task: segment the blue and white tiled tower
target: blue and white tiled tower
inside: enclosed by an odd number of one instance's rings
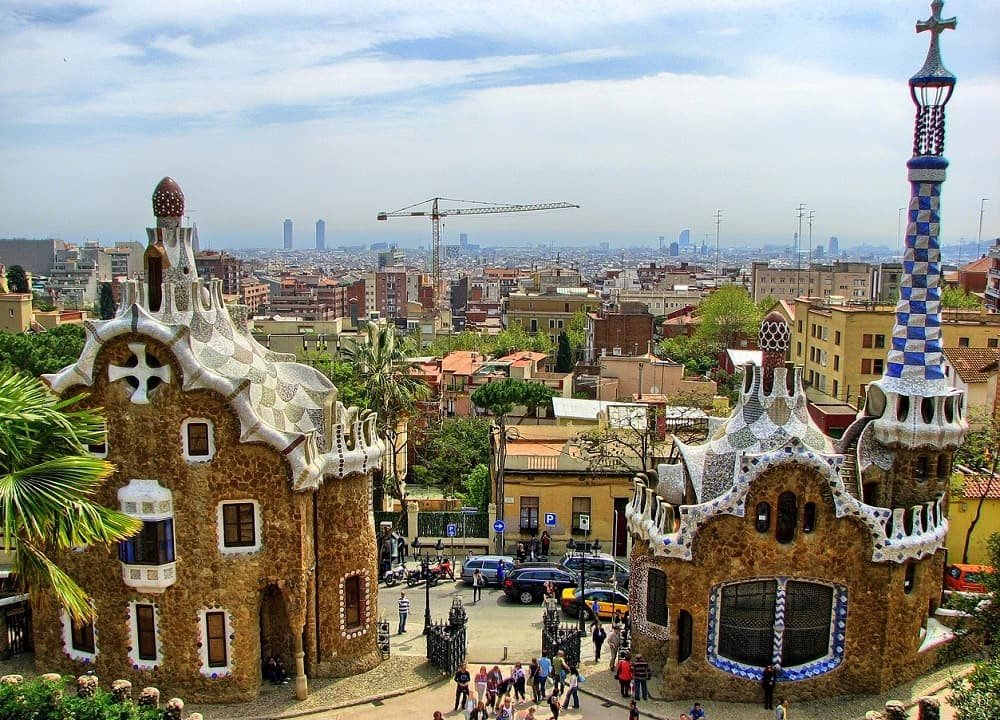
[[[916,23],[917,32],[930,31],[930,45],[924,65],[909,81],[910,93],[916,108],[912,158],[906,163],[911,190],[900,293],[886,370],[882,378],[870,386],[866,409],[870,415],[878,416],[874,427],[876,439],[883,444],[905,448],[935,447],[953,449],[961,443],[967,428],[962,412],[961,393],[949,387],[943,372],[941,346],[941,306],[940,197],[948,163],[943,155],[945,135],[945,107],[953,92],[957,78],[942,65],[938,38],[944,30],[956,28],[956,18],[941,18],[942,0],[931,2],[932,15],[928,20]]]

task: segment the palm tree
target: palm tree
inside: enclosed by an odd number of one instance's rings
[[[97,410],[74,407],[85,395],[59,400],[38,379],[27,375],[2,371],[0,375],[0,516],[4,546],[12,549],[15,574],[29,586],[48,586],[59,602],[76,622],[92,619],[94,614],[86,592],[52,560],[51,553],[94,544],[112,545],[136,533],[142,522],[92,501],[93,495],[114,470],[113,464],[89,454],[87,446],[104,442],[104,421]]]
[[[402,451],[400,435],[405,429],[407,421],[419,413],[417,402],[427,396],[429,387],[411,372],[416,366],[408,359],[404,344],[396,333],[394,326],[369,323],[366,329],[366,343],[340,349],[343,358],[354,365],[355,371],[362,385],[367,407],[377,413],[376,428],[386,445],[386,455],[383,462],[384,474],[383,481],[392,496],[399,499],[405,512],[405,479],[398,476],[396,461],[397,453]]]

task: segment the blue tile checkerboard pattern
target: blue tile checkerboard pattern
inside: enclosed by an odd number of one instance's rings
[[[939,206],[941,182],[912,182],[900,293],[885,376],[906,379],[943,380],[941,345],[940,281],[941,277],[939,231]]]

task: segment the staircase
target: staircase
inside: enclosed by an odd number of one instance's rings
[[[852,444],[850,447],[843,451],[844,459],[841,470],[841,476],[844,484],[847,491],[856,498],[863,501],[862,495],[860,492],[857,473],[857,467],[856,444]]]

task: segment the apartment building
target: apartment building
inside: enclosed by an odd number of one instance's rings
[[[404,321],[407,317],[408,285],[406,269],[401,267],[388,267],[375,273],[375,284],[374,310],[384,318],[391,321],[400,320]]]
[[[243,272],[243,262],[221,251],[206,250],[196,253],[196,262],[198,266],[198,275],[207,282],[214,278],[221,279],[223,283],[223,294],[239,294],[239,280]]]
[[[244,278],[239,281],[239,302],[248,308],[249,313],[253,315],[266,308],[269,304],[270,292],[270,286],[266,283],[260,281],[255,278]]]
[[[990,266],[987,272],[987,278],[984,292],[985,302],[988,309],[992,312],[996,312],[1000,311],[1000,238],[996,238],[993,243],[988,249],[987,256],[990,260]]]
[[[796,300],[790,354],[792,362],[803,367],[803,381],[817,390],[858,407],[863,404],[868,384],[881,377],[885,369],[885,359],[892,342],[892,330],[895,318],[895,307],[891,305],[837,304],[804,299]],[[1000,343],[1000,317],[980,310],[944,309],[942,313],[942,346],[961,348],[996,348]]]
[[[518,325],[530,334],[546,333],[555,344],[559,333],[567,329],[575,314],[581,311],[588,313],[596,310],[601,307],[601,298],[595,293],[583,287],[556,287],[544,292],[513,292],[505,299],[505,327]]]
[[[835,261],[832,265],[811,264],[803,268],[785,267],[772,267],[765,261],[752,263],[751,278],[753,299],[756,303],[769,296],[777,300],[793,300],[798,297],[816,297],[821,298],[840,297],[853,301],[867,302],[873,300],[872,269],[868,263]]]
[[[643,303],[624,302],[620,304],[617,311],[601,311],[588,313],[587,317],[586,336],[583,361],[593,363],[595,359],[607,354],[620,355],[624,352],[635,355],[640,351],[645,351],[653,338],[653,315]]]
[[[622,290],[612,290],[611,297],[613,304],[620,307],[626,304],[634,304],[638,303],[644,305],[648,313],[653,316],[666,316],[675,311],[686,307],[699,305],[703,297],[702,291],[693,285],[676,285],[669,289],[663,287],[656,289],[636,291]]]

